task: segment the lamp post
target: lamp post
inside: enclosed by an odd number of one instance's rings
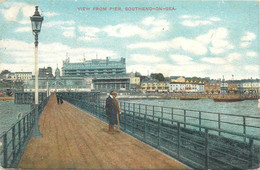
[[[38,137],[42,135],[41,134],[39,130],[38,123],[39,119],[38,106],[38,34],[40,33],[41,29],[41,27],[43,19],[39,13],[38,8],[38,6],[35,6],[35,11],[33,16],[31,17],[30,18],[32,26],[32,32],[35,38],[35,43],[34,41],[35,47],[35,128],[32,136],[34,137]]]

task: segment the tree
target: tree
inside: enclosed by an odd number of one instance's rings
[[[151,76],[152,78],[157,80],[160,81],[165,81],[165,79],[162,73],[152,73]]]
[[[142,76],[141,73],[137,72],[135,72],[135,77],[141,77]]]
[[[3,75],[11,73],[9,70],[3,70],[1,73],[1,75]]]

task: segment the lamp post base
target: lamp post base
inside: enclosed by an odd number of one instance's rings
[[[33,105],[35,106],[35,123],[32,134],[32,137],[42,137],[42,135],[39,129],[39,117],[38,108],[38,104]]]

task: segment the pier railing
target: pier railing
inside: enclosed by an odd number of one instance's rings
[[[14,124],[13,124],[11,128],[4,132],[0,135],[0,141],[1,143],[0,148],[0,152],[1,166],[5,168],[16,168],[23,153],[30,138],[32,130],[35,124],[35,114],[36,108],[31,105],[32,107],[31,111],[29,112],[25,115],[18,121]],[[49,98],[44,98],[38,106],[38,113],[41,114],[48,101]]]
[[[144,109],[137,107],[131,107],[132,103],[122,103],[120,105],[123,112],[120,117],[120,129],[127,133],[148,144],[181,161],[196,169],[242,169],[255,168],[259,167],[259,159],[260,147],[255,143],[259,143],[260,139],[258,136],[245,134],[243,133],[231,131],[228,129],[209,127],[203,124],[193,123],[183,120],[179,120],[174,118],[167,118],[159,114],[158,115],[156,109],[154,114],[147,114],[149,113],[147,104]],[[78,107],[89,112],[100,119],[107,122],[107,116],[105,112],[105,102],[90,102],[83,99],[80,100],[76,98],[64,98],[65,100]]]

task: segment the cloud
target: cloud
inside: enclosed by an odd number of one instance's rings
[[[250,32],[246,32],[246,36],[245,34],[241,39],[241,41],[251,41],[255,39],[256,39],[256,35],[254,33]]]
[[[32,30],[32,28],[30,27],[22,27],[18,28],[14,31],[17,32],[31,32]]]
[[[187,51],[193,54],[198,55],[203,55],[207,53],[207,48],[201,43],[195,40],[190,39],[183,37],[178,37],[170,41],[170,45],[172,48],[182,50]]]
[[[193,15],[195,16],[187,15],[183,15],[181,16],[180,17],[180,18],[187,19],[199,19],[200,17],[201,16],[197,16]]]
[[[208,19],[201,20],[197,20],[201,17],[197,16],[184,15],[179,18],[186,19],[181,22],[181,24],[185,26],[191,27],[195,27],[203,25],[210,25],[214,22],[220,21],[221,19],[217,17],[212,17]]]
[[[250,46],[252,41],[256,39],[256,35],[254,33],[250,32],[246,32],[244,36],[241,37],[241,41],[240,46],[244,48]]]
[[[68,37],[70,38],[75,37],[75,27],[61,27],[61,28],[63,31],[64,29],[63,36]]]
[[[166,41],[154,42],[141,42],[128,45],[127,48],[132,49],[136,49],[145,48],[153,50],[159,50],[157,51],[167,50],[171,48],[178,50],[185,51],[195,55],[203,55],[207,54],[208,50],[209,49],[212,54],[220,54],[234,48],[234,46],[227,40],[229,33],[227,29],[225,28],[220,27],[216,29],[213,29],[204,34],[198,36],[193,39],[188,38],[184,37],[177,37],[171,40]]]
[[[212,17],[210,18],[209,19],[209,20],[214,21],[221,21],[221,19],[217,17]]]
[[[97,39],[98,37],[97,38],[97,33],[98,33],[102,30],[96,27],[85,27],[79,26],[78,29],[78,31],[82,33],[83,34],[84,34],[83,36],[79,37],[79,40],[88,41],[92,41]]]
[[[226,60],[222,58],[217,57],[213,57],[209,58],[205,57],[201,59],[201,61],[213,64],[218,64],[216,65],[221,64],[226,64]]]
[[[253,51],[250,51],[246,53],[247,56],[252,57],[256,57],[257,55],[257,53]]]
[[[238,60],[243,56],[239,53],[232,53],[227,56],[227,61],[232,62],[236,60]]]
[[[190,27],[195,27],[201,25],[209,25],[213,23],[211,21],[203,20],[191,21],[193,20],[186,20],[180,23],[182,24],[182,25]]]
[[[167,41],[164,41],[160,42],[155,42],[141,43],[137,43],[128,45],[127,48],[132,49],[146,48],[150,49],[154,49],[160,51],[164,50],[168,48],[169,48],[169,43]]]
[[[51,17],[55,16],[60,15],[59,13],[51,12],[44,12],[43,15],[47,17]]]
[[[67,20],[69,21],[57,21],[43,22],[44,27],[51,27],[66,26],[70,26],[75,25],[75,21],[71,20]]]
[[[259,73],[260,67],[259,65],[248,65],[244,66],[244,69],[249,72],[252,72]]]
[[[175,55],[170,55],[170,58],[178,64],[181,65],[190,64],[194,63],[191,61],[194,60],[190,57],[183,55],[179,55],[173,54]]]
[[[133,54],[130,56],[130,60],[137,63],[156,63],[164,61],[162,60],[164,59],[153,55],[136,54]]]
[[[6,10],[2,9],[1,11],[3,14],[7,21],[17,21],[17,17],[19,12],[19,8],[14,6],[15,7],[11,7],[11,8]]]

